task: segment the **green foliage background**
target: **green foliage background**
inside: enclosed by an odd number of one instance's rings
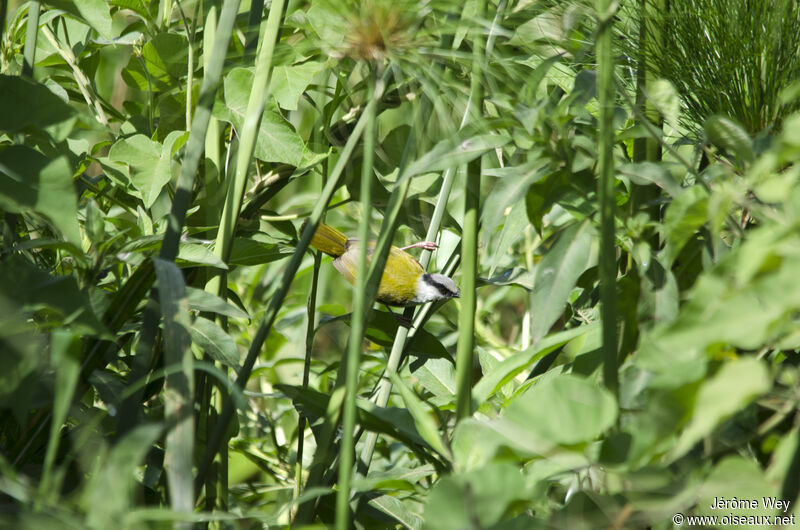
[[[800,448],[798,444],[800,271],[800,125],[797,72],[800,21],[794,1],[744,17],[728,16],[702,0],[620,2],[397,1],[327,2],[56,0],[1,4],[5,14],[0,43],[0,203],[3,245],[0,257],[0,523],[20,528],[281,527],[433,528],[671,528],[674,515],[792,515],[800,484]],[[466,290],[463,299],[405,312],[415,326],[406,330],[380,306],[368,312],[375,280],[350,288],[326,259],[307,249],[310,232],[323,216],[328,225],[397,245],[435,238],[439,250],[419,256],[429,270],[448,273]],[[710,509],[717,497],[790,500],[788,512]],[[743,14],[750,2],[736,0],[731,12]]]

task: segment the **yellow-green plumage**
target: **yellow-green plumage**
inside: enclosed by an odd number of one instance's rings
[[[409,305],[415,299],[417,280],[425,271],[421,265],[414,257],[397,247],[392,246],[379,285],[377,297],[378,301],[389,305],[402,306]],[[334,258],[334,265],[351,284],[354,282],[357,264],[357,249],[360,242],[356,239],[350,239],[337,230],[329,226],[321,224],[312,238],[311,245]],[[375,244],[370,242],[368,252],[368,260],[371,259]]]

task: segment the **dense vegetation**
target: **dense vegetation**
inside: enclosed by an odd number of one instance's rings
[[[711,0],[561,2],[412,0],[314,1],[35,0],[0,4],[0,225],[0,524],[21,528],[88,528],[332,526],[339,528],[671,528],[676,515],[792,515],[800,487],[798,329],[800,310],[800,114],[800,15],[797,1],[731,1],[726,12]],[[449,274],[461,286],[461,299],[404,310],[411,328],[372,301],[389,245],[437,240],[437,251],[413,251],[428,270]],[[362,261],[354,288],[308,242],[322,220],[348,234],[378,241],[370,262]],[[712,508],[715,498],[758,499],[759,507]],[[786,511],[762,505],[769,498],[793,502]]]

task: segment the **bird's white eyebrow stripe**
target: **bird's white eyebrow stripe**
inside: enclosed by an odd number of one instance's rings
[[[438,282],[430,275],[426,274],[424,277],[424,281],[430,285],[434,286],[442,295],[447,296],[452,296],[452,291],[442,284]]]

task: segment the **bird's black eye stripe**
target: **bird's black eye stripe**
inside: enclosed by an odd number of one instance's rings
[[[444,285],[438,282],[429,274],[423,274],[423,280],[430,285],[434,286],[443,296],[452,296],[453,294],[451,290]]]

